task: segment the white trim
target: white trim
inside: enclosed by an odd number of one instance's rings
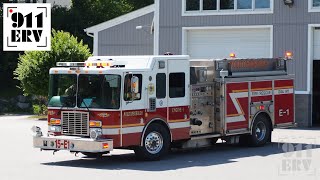
[[[313,36],[313,32],[315,27],[320,27],[320,24],[308,24],[308,59],[307,76],[307,90],[308,94],[312,94],[312,89],[313,89],[312,85],[313,73],[313,43],[314,39]]]
[[[173,129],[186,128],[190,127],[190,121],[185,121],[187,122],[181,122],[173,123],[169,123],[169,126],[171,130]]]
[[[295,91],[295,94],[307,95],[311,94],[307,91]]]
[[[103,128],[102,131],[104,135],[120,135],[120,130],[121,130],[122,133],[121,134],[125,134],[138,133],[142,133],[142,132],[144,128],[144,126],[138,126],[134,127],[126,127],[121,129],[122,128]]]
[[[155,6],[154,4],[129,13],[118,17],[113,19],[99,24],[88,28],[84,29],[85,32],[93,33],[101,31],[115,26],[123,23],[134,19],[153,12],[155,11]]]
[[[320,24],[308,24],[308,59],[307,76],[307,90],[309,93],[307,94],[312,94],[313,84],[312,86],[313,74],[313,44],[314,39],[313,34],[315,26],[316,27],[320,27]]]
[[[121,129],[122,128],[102,128],[102,131],[104,135],[120,135],[120,129],[122,132],[121,134],[141,133],[144,135],[144,129],[147,129],[144,127],[148,127],[148,125],[144,126],[144,125],[140,126],[130,127],[125,127]],[[190,126],[190,122],[188,121],[184,122],[169,123],[170,130],[174,129],[185,128],[191,127]]]
[[[212,26],[194,27],[182,27],[182,48],[181,53],[182,55],[186,55],[187,53],[187,45],[186,47],[187,39],[187,31],[190,30],[208,30],[213,29],[211,30],[224,29],[255,29],[259,28],[263,29],[268,28],[270,29],[270,57],[268,58],[272,58],[273,54],[273,25],[255,25],[251,26]]]
[[[294,89],[278,89],[274,90],[274,95],[278,95],[289,94],[293,94],[294,93]]]
[[[98,49],[99,45],[98,40],[99,42],[98,33],[100,32],[94,32],[94,35],[93,42],[94,40],[93,45],[93,54],[94,56],[98,56]]]
[[[159,55],[159,43],[160,23],[159,25],[160,21],[160,0],[155,0],[154,21],[154,55]]]
[[[181,3],[182,1],[181,12],[182,10],[181,16],[201,16],[220,15],[232,15],[251,14],[273,14],[274,12],[274,0],[270,0],[270,8],[262,9],[258,9],[244,10],[240,9],[228,10],[201,10],[203,9],[201,3],[200,6],[200,10],[198,11],[186,11],[186,0],[182,0]],[[235,2],[235,8],[237,8],[237,4]],[[218,5],[216,6],[219,6],[219,1],[217,3]]]
[[[320,7],[313,7],[312,3],[313,5],[313,0],[308,0],[308,12],[320,12]]]

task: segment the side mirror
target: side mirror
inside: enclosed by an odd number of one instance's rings
[[[131,79],[131,92],[134,93],[139,93],[139,78],[137,76],[133,76]]]

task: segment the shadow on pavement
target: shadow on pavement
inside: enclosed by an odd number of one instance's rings
[[[137,161],[133,153],[108,156],[104,156],[100,159],[96,159],[82,158],[78,160],[73,160],[56,162],[42,163],[43,165],[54,166],[77,167],[85,168],[102,169],[115,170],[124,169],[146,171],[164,171],[181,169],[191,167],[195,167],[219,165],[237,162],[236,158],[241,158],[257,156],[263,157],[278,154],[285,153],[284,148],[292,145],[295,146],[298,144],[280,143],[273,142],[263,147],[253,148],[230,145],[218,143],[214,146],[209,148],[188,150],[181,150],[172,152],[165,158],[160,161],[153,161],[147,162],[141,161]],[[306,144],[302,144],[302,148],[301,151],[309,149],[316,149],[320,148],[320,145]]]

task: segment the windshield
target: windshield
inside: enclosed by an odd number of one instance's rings
[[[76,75],[58,74],[53,74],[55,75],[50,75],[49,92],[49,101],[48,106],[51,107],[75,107],[76,103],[76,95],[77,81],[77,77]]]
[[[111,109],[119,109],[120,103],[121,76],[117,75],[79,75],[78,96],[78,102],[77,106],[83,108],[90,108]]]
[[[73,107],[86,108],[109,109],[119,109],[120,105],[121,76],[117,75],[78,75],[78,86],[77,83],[77,75],[63,74],[55,74],[50,76],[50,81],[49,100],[48,107]]]

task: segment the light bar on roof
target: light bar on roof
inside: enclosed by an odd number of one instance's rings
[[[85,63],[85,66],[88,67],[102,67],[100,68],[108,67],[112,66],[112,63],[108,61],[89,61]]]
[[[58,62],[57,61],[56,66],[61,67],[85,67],[85,62]]]

